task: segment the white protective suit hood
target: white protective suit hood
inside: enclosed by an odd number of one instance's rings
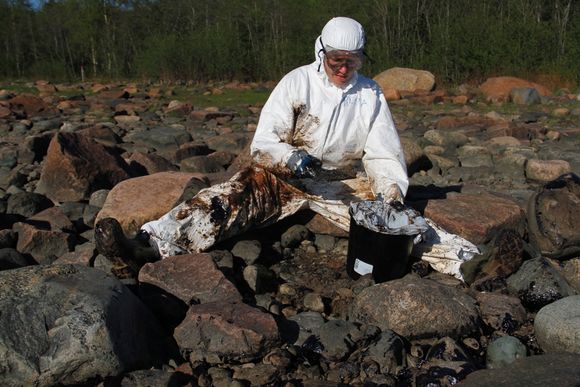
[[[365,42],[365,34],[362,25],[355,20],[347,17],[335,17],[328,22],[324,27],[320,36],[317,37],[315,43],[315,60],[317,64],[323,63],[324,51],[344,50],[347,51],[358,51],[363,50]]]

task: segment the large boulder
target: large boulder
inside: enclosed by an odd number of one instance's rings
[[[202,253],[200,254],[189,254],[169,257],[160,261],[146,264],[139,272],[139,281],[142,286],[153,286],[181,299],[186,305],[222,301],[241,301],[242,297],[236,288],[217,267],[210,254]]]
[[[23,254],[28,254],[38,263],[45,264],[53,262],[59,257],[73,250],[76,243],[76,238],[74,234],[57,230],[48,230],[39,228],[31,224],[23,223],[16,223],[13,228],[18,235],[17,251]]]
[[[479,315],[475,300],[460,290],[447,286],[439,284],[435,281],[419,278],[413,275],[408,275],[403,278],[365,288],[355,299],[352,311],[352,317],[361,322],[379,326],[382,330],[389,329],[403,336],[411,338],[422,338],[447,336],[454,337],[460,337],[476,332],[479,328]]]
[[[525,212],[514,202],[508,199],[484,193],[479,195],[471,194],[451,194],[444,200],[430,200],[423,214],[447,231],[459,235],[475,244],[487,243],[499,230],[505,228],[522,229]]]
[[[33,95],[27,94],[21,94],[14,97],[10,100],[10,106],[12,111],[24,113],[29,118],[40,114],[49,110],[45,102],[39,97]]]
[[[433,74],[427,71],[407,68],[402,68],[396,67],[384,71],[377,75],[373,78],[387,94],[388,90],[393,89],[399,91],[409,91],[413,92],[418,90],[431,91],[435,85],[435,78]]]
[[[577,387],[580,379],[580,367],[577,366],[580,362],[580,355],[559,353],[557,354],[548,354],[540,356],[533,356],[518,359],[508,366],[502,368],[490,370],[479,370],[470,374],[460,383],[462,387],[478,387],[501,386],[519,387],[540,386],[565,387]]]
[[[110,217],[118,220],[127,236],[134,236],[143,224],[152,220],[156,220],[182,201],[193,197],[199,190],[208,186],[207,180],[202,174],[171,172],[160,172],[155,174],[128,179],[118,184],[110,191],[104,204],[97,216],[96,221]]]
[[[147,368],[158,364],[165,349],[159,327],[154,317],[131,291],[114,278],[99,270],[73,265],[33,266],[0,272],[0,365],[0,385],[33,385],[42,386],[79,384],[137,369]]]
[[[277,325],[272,315],[266,313],[242,303],[220,302],[216,302],[191,306],[184,320],[175,330],[174,337],[177,342],[182,353],[189,356],[190,362],[201,361],[206,361],[211,364],[217,364],[225,362],[247,362],[264,355],[275,347],[279,342],[279,335]]]
[[[551,94],[550,90],[543,86],[520,78],[502,76],[504,77],[496,77],[488,78],[484,83],[479,86],[479,90],[483,93],[488,100],[493,101],[506,101],[509,99],[510,93],[514,88],[532,88],[536,89],[540,96],[547,96]]]
[[[127,164],[120,156],[111,152],[105,147],[88,137],[74,133],[59,133],[51,140],[44,165],[37,188],[37,192],[44,194],[56,202],[88,200],[91,193],[100,189],[110,189],[121,181],[130,177]]]
[[[580,330],[580,295],[576,295],[563,298],[548,305],[539,310],[534,321],[534,330],[539,346],[546,352],[572,352],[580,355],[580,338],[579,334]]]

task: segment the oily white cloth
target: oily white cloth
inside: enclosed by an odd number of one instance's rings
[[[402,147],[388,106],[381,89],[374,81],[356,73],[345,87],[339,88],[331,83],[321,63],[315,62],[291,71],[277,85],[262,110],[259,122],[251,146],[252,157],[260,164],[270,168],[283,168],[291,154],[298,149],[302,149],[320,160],[324,168],[333,169],[360,163],[361,159],[375,195],[380,193],[386,198],[385,194],[392,192],[392,186],[396,184],[404,196],[409,185]]]
[[[182,203],[157,220],[146,223],[142,228],[149,234],[152,244],[163,258],[178,254],[199,252],[209,249],[216,243],[253,228],[266,226],[307,208],[318,213],[343,230],[349,231],[350,225],[349,203],[372,199],[368,179],[363,176],[351,179],[336,181],[321,181],[306,179],[302,181],[304,191],[296,188],[260,168],[255,167],[235,175],[228,181],[202,190],[191,200]],[[425,219],[429,228],[421,222],[418,230],[421,234],[416,240],[412,255],[428,262],[435,270],[463,279],[460,270],[461,263],[470,259],[479,252],[476,246],[459,236],[446,232],[429,219]]]

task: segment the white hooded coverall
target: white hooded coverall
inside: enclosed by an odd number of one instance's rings
[[[276,87],[262,110],[260,120],[251,147],[251,153],[255,160],[262,165],[275,168],[285,166],[291,154],[298,149],[302,149],[322,162],[323,168],[332,169],[360,164],[361,158],[375,195],[381,193],[384,198],[389,197],[395,183],[404,197],[408,187],[408,181],[403,151],[386,101],[379,86],[373,81],[356,73],[348,84],[343,88],[336,87],[331,83],[322,66],[317,62],[295,69],[284,77]]]

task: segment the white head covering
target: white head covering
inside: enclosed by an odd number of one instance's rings
[[[356,51],[364,49],[365,39],[365,34],[362,25],[355,20],[347,17],[335,17],[328,22],[324,27],[321,34],[320,39],[326,51],[340,50],[351,51]]]

